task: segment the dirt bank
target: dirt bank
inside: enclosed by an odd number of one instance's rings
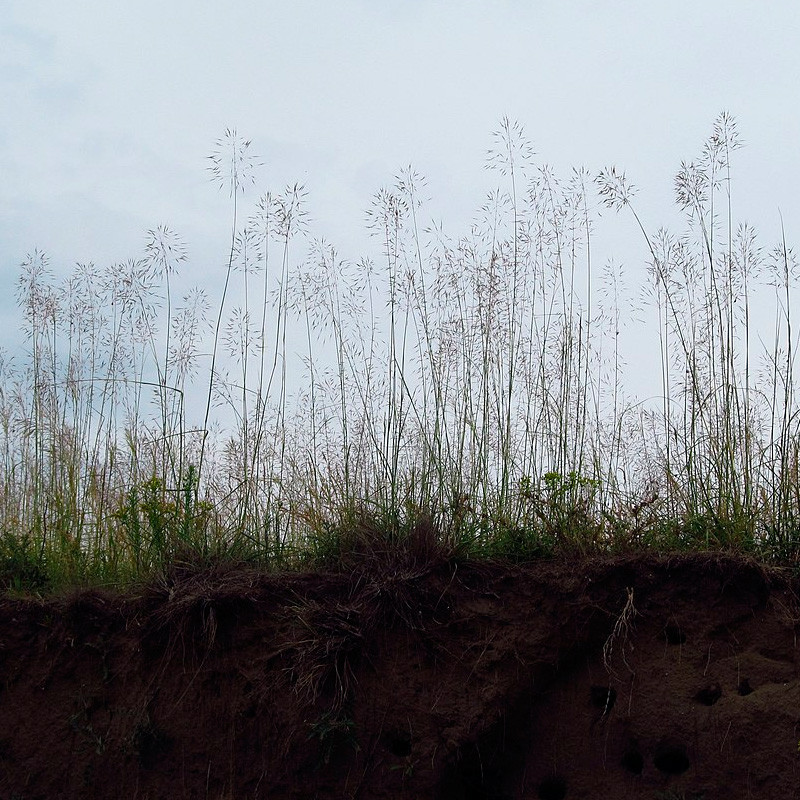
[[[370,559],[340,574],[273,576],[227,567],[177,570],[154,586],[126,598],[91,590],[48,601],[7,598],[0,601],[0,797],[22,800],[70,798],[435,798],[474,800],[482,798],[776,798],[800,798],[800,611],[797,580],[742,559],[694,555],[669,558],[645,556],[579,562],[543,562],[524,567],[458,564],[419,557]]]

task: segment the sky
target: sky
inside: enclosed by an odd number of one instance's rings
[[[461,0],[336,0],[283,0],[140,0],[136,1],[4,0],[0,24],[0,262],[0,322],[10,338],[19,330],[12,289],[22,259],[35,248],[46,251],[57,274],[66,274],[76,262],[110,263],[141,254],[146,230],[166,223],[186,240],[195,274],[220,274],[228,248],[229,199],[209,181],[206,158],[225,129],[236,128],[260,158],[259,191],[300,181],[308,188],[312,232],[334,243],[345,258],[357,259],[364,237],[364,213],[374,193],[409,163],[428,178],[429,214],[454,235],[462,234],[498,177],[482,168],[492,135],[504,115],[523,124],[538,160],[561,172],[583,165],[591,172],[616,164],[640,188],[639,209],[651,230],[672,218],[672,181],[681,161],[696,157],[721,110],[734,115],[746,146],[734,155],[735,215],[754,224],[768,243],[779,237],[782,214],[788,241],[800,239],[800,197],[795,189],[800,171],[800,46],[800,7],[793,1],[693,0],[650,2],[567,0]],[[647,254],[632,220],[608,219],[604,246],[606,255],[643,270]]]

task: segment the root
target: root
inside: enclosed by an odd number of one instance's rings
[[[619,646],[623,663],[630,673],[634,675],[634,671],[627,660],[626,649],[629,643],[629,637],[634,625],[634,618],[638,613],[634,604],[634,592],[632,587],[626,587],[627,597],[626,603],[617,618],[611,633],[605,642],[603,648],[603,663],[608,673],[613,674],[612,662],[615,646]]]

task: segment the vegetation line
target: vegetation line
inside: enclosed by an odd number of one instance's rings
[[[574,170],[564,178],[538,162],[520,124],[503,119],[486,162],[498,179],[467,233],[453,239],[438,226],[422,227],[424,179],[410,167],[376,194],[366,216],[375,251],[352,263],[307,232],[305,190],[299,185],[261,195],[246,218],[244,191],[254,184],[257,165],[248,141],[228,129],[210,157],[212,180],[231,195],[231,236],[218,310],[209,321],[210,304],[202,287],[179,294],[179,269],[189,258],[181,237],[162,224],[148,232],[143,257],[105,267],[81,264],[63,281],[55,282],[45,254],[36,250],[24,260],[16,289],[27,341],[25,358],[0,357],[0,584],[35,590],[78,584],[127,584],[153,575],[177,559],[235,559],[278,569],[336,564],[354,547],[402,545],[424,524],[450,556],[528,559],[559,552],[574,555],[637,548],[732,549],[782,563],[800,563],[800,444],[792,308],[798,277],[798,260],[784,237],[773,249],[762,247],[753,228],[735,221],[730,162],[740,143],[735,120],[722,112],[697,159],[681,164],[674,185],[683,231],[649,230],[635,202],[636,189],[620,169]],[[627,270],[615,262],[597,266],[596,228],[604,208],[626,213],[641,235],[648,276],[641,298],[658,344],[660,385],[656,404],[628,396],[620,331],[632,307]],[[771,334],[755,331],[753,309],[771,295],[775,311]]]

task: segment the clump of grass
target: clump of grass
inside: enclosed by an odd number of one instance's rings
[[[798,274],[796,257],[784,239],[766,254],[752,227],[735,223],[732,208],[731,156],[741,144],[735,121],[725,112],[719,116],[698,160],[682,163],[675,179],[676,200],[686,219],[687,229],[680,237],[662,229],[651,235],[645,230],[633,203],[634,190],[624,176],[610,169],[597,176],[604,202],[613,208],[630,210],[641,230],[650,254],[651,299],[658,313],[663,409],[648,420],[655,441],[646,465],[662,488],[666,506],[662,526],[675,531],[692,546],[758,550],[779,558],[797,557],[797,429],[791,298]],[[771,346],[764,349],[758,374],[754,367],[751,293],[760,280],[774,291],[776,312]]]
[[[368,212],[369,251],[355,263],[307,233],[305,189],[297,185],[259,196],[246,213],[243,198],[258,164],[248,141],[229,129],[210,157],[212,179],[231,196],[231,234],[216,312],[200,287],[178,291],[189,252],[178,234],[164,224],[147,231],[142,256],[106,267],[84,264],[59,283],[39,250],[25,258],[17,288],[27,346],[23,358],[0,358],[0,567],[3,583],[38,589],[74,583],[127,583],[160,573],[177,558],[232,558],[272,568],[342,564],[366,546],[414,551],[416,530],[428,530],[426,558],[496,556],[515,560],[634,547],[732,549],[786,561],[798,560],[800,519],[798,407],[795,389],[792,303],[799,265],[784,237],[774,249],[762,247],[753,228],[734,222],[731,169],[740,140],[734,119],[723,112],[697,160],[682,163],[674,184],[685,223],[683,232],[648,231],[635,205],[635,188],[618,168],[559,176],[536,159],[521,125],[503,119],[486,162],[497,180],[468,231],[457,239],[423,223],[425,180],[410,166],[375,194]],[[625,361],[620,331],[629,302],[628,274],[618,263],[594,264],[598,207],[629,212],[642,234],[649,268],[645,296],[661,350],[658,406],[629,398],[623,380]],[[775,314],[769,347],[757,353],[753,298],[766,290],[774,297]]]

